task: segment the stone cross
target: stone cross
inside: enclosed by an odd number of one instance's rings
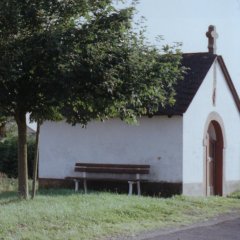
[[[218,37],[218,35],[216,31],[216,27],[212,25],[210,25],[208,29],[208,32],[206,32],[206,35],[208,39],[208,45],[209,53],[216,54],[216,40]]]

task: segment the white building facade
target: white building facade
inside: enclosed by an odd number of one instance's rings
[[[223,61],[221,57],[210,53],[197,53],[183,55],[183,64],[190,68],[184,80],[176,88],[177,95],[175,108],[161,109],[153,118],[142,117],[137,125],[128,125],[120,120],[114,119],[103,122],[90,122],[85,129],[80,126],[71,126],[64,122],[45,122],[41,128],[40,141],[39,179],[42,186],[64,185],[65,177],[74,175],[74,166],[76,162],[93,163],[140,164],[150,164],[150,173],[147,177],[148,182],[143,184],[143,192],[154,194],[180,194],[200,196],[211,195],[226,195],[240,188],[240,106],[239,99]]]

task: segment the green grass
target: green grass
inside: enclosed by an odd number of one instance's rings
[[[177,196],[167,199],[146,197],[142,197],[122,195],[107,193],[92,193],[85,195],[80,193],[76,194],[71,190],[46,190],[39,193],[35,200],[24,201],[18,199],[15,192],[4,192],[0,193],[0,239],[8,240],[13,239],[65,239],[82,239],[86,240],[95,239],[105,239],[109,237],[125,234],[131,235],[139,232],[168,226],[188,224],[214,216],[218,214],[228,212],[234,209],[240,210],[240,193],[236,193],[233,198],[214,197],[204,198],[196,198]]]

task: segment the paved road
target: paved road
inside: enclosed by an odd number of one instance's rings
[[[236,218],[238,219],[230,220],[212,225],[208,226],[197,227],[195,228],[183,230],[177,232],[164,235],[156,236],[152,238],[146,238],[149,240],[240,240],[240,218]]]
[[[121,240],[240,240],[240,211],[236,211],[231,213],[227,214],[220,215],[206,221],[193,224],[189,226],[183,226],[179,228],[166,229],[161,229],[154,231],[150,232],[146,232],[135,236],[129,237],[121,237],[116,239]]]

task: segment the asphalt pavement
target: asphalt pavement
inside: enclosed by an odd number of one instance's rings
[[[238,219],[231,220],[216,224],[208,226],[198,227],[190,229],[182,230],[178,231],[174,233],[167,234],[153,237],[154,238],[146,238],[149,240],[240,240],[240,218],[236,218]]]
[[[155,231],[143,233],[139,235],[125,238],[119,238],[125,240],[240,240],[240,212],[231,212],[233,213],[221,215],[203,222],[200,222],[189,226],[185,226],[176,228],[164,229],[160,229]]]

